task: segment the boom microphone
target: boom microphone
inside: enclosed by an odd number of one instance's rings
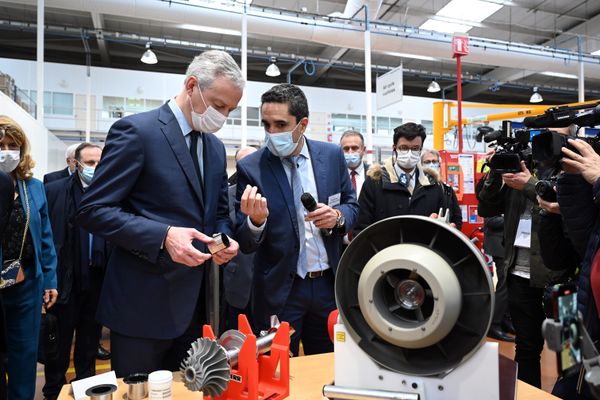
[[[524,118],[523,123],[526,127],[531,128],[545,128],[568,127],[573,122],[572,118],[569,114],[561,115],[557,116],[553,114],[545,114],[538,116],[533,116]]]
[[[317,208],[317,204],[314,198],[310,193],[306,192],[301,195],[301,201],[306,210],[309,212],[315,211]],[[321,228],[320,231],[323,236],[330,236],[332,232],[331,229],[329,229]]]

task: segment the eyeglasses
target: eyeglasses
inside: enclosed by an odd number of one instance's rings
[[[433,160],[426,160],[428,161],[423,161],[422,164],[425,165],[435,164],[439,164],[439,161]]]
[[[413,147],[405,146],[400,146],[396,148],[398,152],[406,152],[410,151],[417,152],[421,153],[421,147],[419,146],[411,146]]]

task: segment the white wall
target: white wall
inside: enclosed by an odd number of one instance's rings
[[[25,111],[4,93],[0,92],[0,114],[9,116],[19,124],[26,134],[30,142],[32,150],[32,155],[36,165],[33,171],[35,177],[41,180],[45,173],[65,167],[65,160],[64,156],[66,148],[63,142],[57,138],[44,127],[35,120],[29,113]]]

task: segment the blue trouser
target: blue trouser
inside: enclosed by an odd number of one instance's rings
[[[24,282],[3,290],[0,293],[4,310],[8,361],[7,365],[8,383],[8,400],[32,400],[35,396],[36,372],[43,289],[43,278],[40,274],[39,278],[26,278]]]
[[[298,355],[300,340],[302,342],[305,355],[333,352],[333,345],[328,333],[327,322],[330,312],[336,308],[334,289],[334,273],[328,269],[324,276],[315,279],[295,277],[292,289],[279,319],[287,322],[296,330],[291,339],[290,349],[294,355]]]

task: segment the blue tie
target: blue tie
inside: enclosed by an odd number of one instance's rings
[[[294,200],[294,204],[296,212],[298,227],[298,234],[300,243],[300,247],[297,268],[297,274],[304,279],[307,273],[307,261],[305,240],[304,208],[301,199],[303,192],[302,184],[300,176],[298,172],[298,157],[296,157],[283,159],[290,166],[291,174],[291,181],[290,185],[292,189],[292,193]]]

